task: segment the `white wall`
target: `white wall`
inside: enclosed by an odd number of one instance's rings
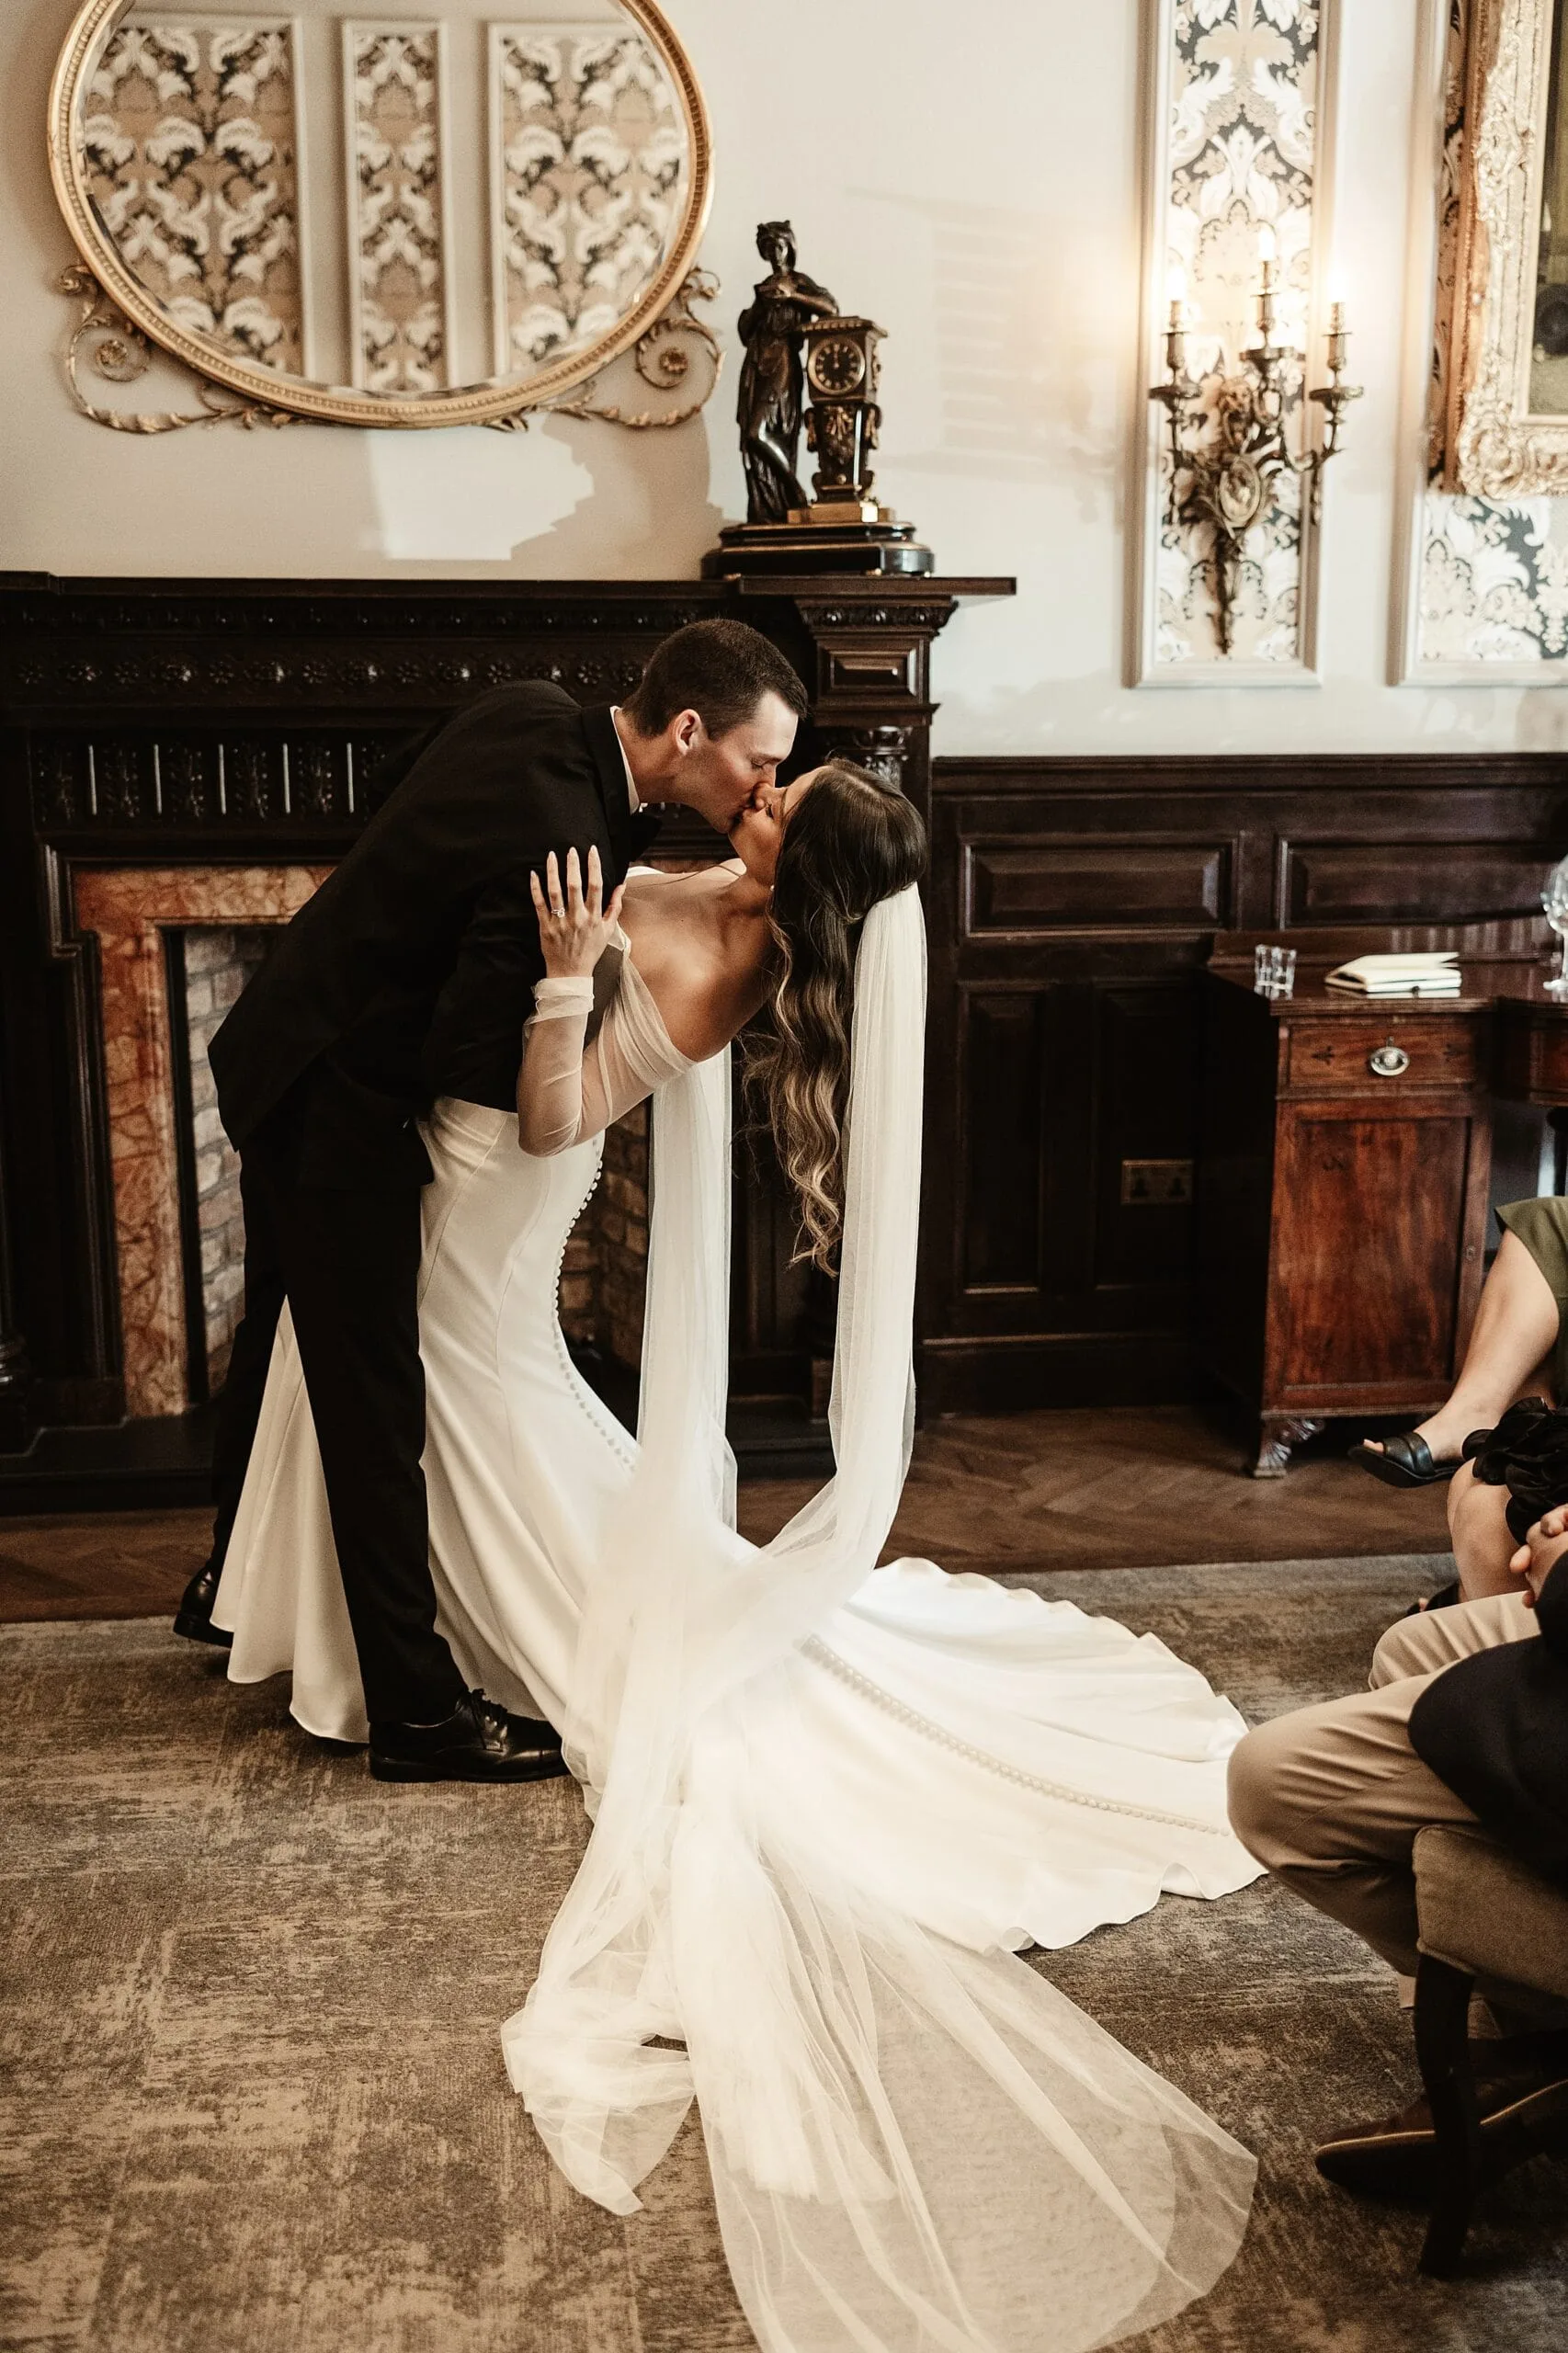
[[[751,241],[758,219],[792,217],[804,267],[885,325],[881,494],[918,525],[944,573],[1017,574],[1018,599],[965,609],[937,645],[938,748],[947,752],[1438,751],[1568,745],[1568,699],[1550,689],[1386,685],[1400,385],[1417,0],[1343,0],[1335,253],[1356,327],[1355,372],[1368,388],[1326,484],[1320,688],[1176,691],[1122,687],[1129,447],[1143,396],[1139,351],[1139,0],[665,0],[707,93],[716,136],[718,194],[702,259],[720,274],[727,376],[701,422],[664,436],[558,419],[517,437],[482,430],[371,434],[300,424],[277,433],[221,426],[143,440],[112,435],[73,413],[57,375],[70,309],[52,286],[73,250],[49,190],[43,138],[48,74],[75,0],[6,0],[0,10],[1,565],[65,574],[438,577],[689,576],[721,521],[744,512],[733,417],[735,313],[759,268]]]

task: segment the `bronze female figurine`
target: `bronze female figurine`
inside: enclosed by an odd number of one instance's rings
[[[836,315],[837,302],[826,289],[797,270],[795,235],[789,222],[759,224],[756,244],[770,272],[754,290],[754,300],[740,317],[737,328],[746,352],[739,381],[737,414],[748,494],[748,523],[784,523],[791,508],[804,508],[809,500],[795,471],[802,409],[801,338],[812,317]]]

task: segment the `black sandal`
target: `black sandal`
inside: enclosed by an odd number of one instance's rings
[[[1404,1613],[1405,1617],[1426,1614],[1437,1609],[1459,1605],[1463,1598],[1460,1581],[1456,1579],[1439,1589],[1429,1597],[1422,1597],[1412,1603]]]
[[[1349,1450],[1349,1459],[1386,1484],[1402,1488],[1419,1488],[1449,1480],[1460,1466],[1462,1457],[1435,1461],[1424,1439],[1413,1432],[1396,1435],[1384,1441],[1381,1451],[1361,1441]]]

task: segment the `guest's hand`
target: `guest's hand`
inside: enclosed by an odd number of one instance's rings
[[[602,869],[597,847],[590,847],[587,858],[587,889],[585,894],[577,849],[572,847],[567,854],[564,894],[556,853],[549,854],[544,888],[536,871],[530,873],[530,890],[538,918],[540,942],[548,977],[562,978],[591,975],[613,933],[621,910],[624,884],[614,892],[607,907],[603,901]]]
[[[1529,1529],[1525,1540],[1510,1559],[1510,1571],[1527,1580],[1527,1590],[1521,1597],[1527,1608],[1534,1608],[1548,1575],[1556,1563],[1568,1549],[1568,1506],[1554,1506]]]

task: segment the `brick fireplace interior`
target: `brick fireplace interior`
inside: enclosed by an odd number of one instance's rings
[[[244,1239],[238,1159],[223,1131],[207,1050],[223,1017],[266,955],[271,928],[244,926],[193,928],[166,935],[182,967],[186,1052],[175,1057],[176,1110],[187,1122],[187,1187],[182,1204],[182,1248],[187,1343],[187,1383],[193,1402],[216,1394],[222,1387],[243,1305]]]

